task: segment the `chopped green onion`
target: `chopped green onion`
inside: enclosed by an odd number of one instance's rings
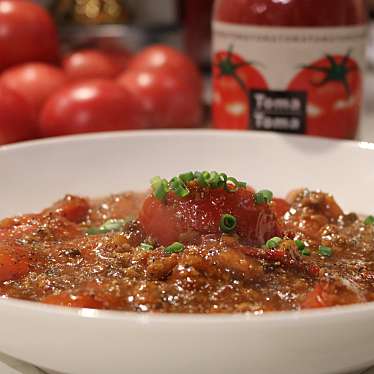
[[[305,243],[303,241],[299,240],[295,240],[295,243],[299,251],[301,251],[305,249]]]
[[[219,176],[221,180],[225,183],[226,183],[228,177],[227,176],[225,173],[220,173]]]
[[[272,249],[277,248],[282,241],[283,239],[279,237],[273,237],[266,242],[266,246],[268,249]]]
[[[311,252],[309,248],[305,247],[304,249],[299,252],[304,256],[310,256],[311,254]]]
[[[106,232],[115,231],[120,231],[123,227],[126,222],[125,220],[121,219],[111,219],[107,221],[99,228],[102,230]]]
[[[366,217],[365,221],[364,219],[364,224],[367,225],[374,225],[374,216],[370,215],[371,216]]]
[[[220,228],[222,232],[226,233],[230,233],[234,231],[236,227],[237,223],[237,221],[236,217],[230,214],[225,214],[221,216],[220,223]]]
[[[212,171],[210,174],[209,178],[207,180],[208,185],[213,188],[218,188],[222,183],[220,176],[216,171]]]
[[[170,186],[173,191],[180,197],[186,197],[190,192],[183,181],[180,177],[174,177],[170,182]]]
[[[93,235],[102,234],[110,232],[117,232],[122,230],[124,225],[129,222],[132,218],[129,217],[128,219],[110,219],[108,220],[103,224],[99,227],[91,227],[86,230],[87,235]]]
[[[209,172],[205,171],[201,172],[195,172],[195,177],[198,183],[201,187],[208,187],[208,184],[207,179],[208,179],[210,175]]]
[[[185,172],[187,173],[183,173],[179,175],[179,178],[185,183],[187,183],[193,180],[194,180],[195,176],[194,178],[194,173],[192,172]]]
[[[190,192],[188,183],[195,180],[201,187],[214,188],[224,188],[230,192],[235,192],[239,189],[247,186],[246,182],[241,182],[232,177],[228,177],[225,173],[219,173],[215,171],[210,172],[206,171],[198,172],[200,171],[193,172],[189,172],[183,173],[178,176],[173,177],[169,182],[167,180],[157,176],[151,179],[151,184],[154,196],[161,201],[165,200],[167,193],[171,190],[181,197],[186,197]]]
[[[144,243],[142,243],[138,246],[144,251],[150,251],[154,249],[153,245],[146,243],[142,242]]]
[[[255,194],[255,200],[256,204],[261,204],[270,203],[273,197],[273,193],[269,190],[261,190]]]
[[[169,254],[182,252],[184,250],[184,246],[183,244],[179,242],[175,242],[164,249],[165,252]]]
[[[319,252],[322,256],[329,257],[331,256],[333,252],[331,248],[326,246],[322,246],[322,244],[319,248]]]
[[[91,235],[97,235],[103,233],[103,231],[99,228],[101,227],[90,227],[86,230],[86,234]]]
[[[226,181],[226,187],[227,191],[231,192],[235,192],[238,191],[239,187],[239,182],[236,178],[232,177],[228,177]]]
[[[151,184],[154,196],[158,199],[160,200],[164,200],[166,197],[168,190],[169,192],[168,183],[166,179],[162,179],[158,176],[155,177],[151,179]]]

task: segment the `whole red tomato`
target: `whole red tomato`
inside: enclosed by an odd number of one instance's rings
[[[106,55],[105,53],[98,50],[81,50],[72,53],[63,59],[63,68],[68,78],[72,80],[95,79],[111,79],[116,77],[121,71],[111,57]]]
[[[123,72],[127,68],[132,56],[131,52],[128,50],[122,49],[124,50],[109,50],[103,49],[101,52],[105,54],[107,58],[109,58],[112,62],[112,63],[116,68],[117,73],[116,76],[117,76]]]
[[[0,145],[15,142],[32,138],[35,134],[35,130],[34,123],[32,119],[32,113],[28,103],[22,96],[0,83]]]
[[[56,67],[42,63],[30,63],[28,64],[20,65],[6,70],[0,78],[0,82],[12,89],[24,97],[28,101],[36,119],[44,103],[52,93],[62,86],[66,82],[66,77],[63,71]]]
[[[165,69],[137,70],[129,70],[119,77],[118,82],[134,94],[142,104],[143,109],[148,118],[148,123],[151,128],[191,128],[200,126],[202,119],[202,107],[200,97],[196,95],[195,89],[183,78],[181,78],[179,72],[175,72],[172,68]]]
[[[171,47],[164,45],[154,45],[144,49],[130,60],[128,67],[129,70],[146,70],[163,68],[175,70],[179,72],[181,76],[185,78],[194,88],[196,95],[201,96],[203,84],[201,75],[195,63],[186,55]]]
[[[264,78],[257,68],[252,65],[230,50],[228,51],[222,51],[217,53],[214,58],[213,75],[213,120],[215,128],[230,129],[239,129],[244,130],[250,128],[250,102],[249,97],[250,89],[267,89],[267,84]]]
[[[79,82],[62,88],[52,95],[45,105],[40,116],[40,131],[43,136],[55,136],[90,132],[123,130],[130,129],[138,129],[146,127],[143,112],[140,104],[131,92],[112,81],[106,80],[91,80],[89,81]]]
[[[343,56],[334,55],[325,57],[303,68],[294,78],[289,84],[288,90],[308,91],[307,124],[307,134],[331,137],[344,138],[354,138],[358,127],[362,97],[362,74],[356,62],[347,55]]]
[[[1,29],[0,34],[0,71],[10,66],[21,63],[33,61],[53,62],[57,61],[58,51],[58,41],[56,28],[50,16],[42,7],[37,5],[30,1],[24,1],[0,0],[0,25]]]
[[[189,184],[190,194],[186,197],[179,197],[173,192],[168,192],[165,200],[161,201],[150,194],[145,200],[139,215],[140,222],[146,233],[163,245],[168,245],[176,241],[188,242],[196,240],[196,232],[200,235],[211,234],[217,234],[221,233],[220,224],[221,219],[224,214],[231,214],[235,216],[237,221],[236,233],[251,244],[261,245],[273,236],[280,235],[277,219],[275,215],[268,204],[256,204],[253,190],[244,188],[234,192],[229,192],[221,188],[214,189],[204,188],[193,183]]]

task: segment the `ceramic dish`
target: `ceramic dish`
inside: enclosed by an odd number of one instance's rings
[[[62,308],[3,298],[0,302],[0,316],[2,329],[0,337],[0,351],[45,368],[68,373],[174,373],[234,373],[279,374],[288,373],[319,374],[346,373],[367,367],[374,363],[374,303],[314,311],[271,313],[262,316],[242,315],[159,315]],[[369,213],[374,209],[373,184],[374,144],[334,141],[257,133],[198,131],[161,131],[123,134],[118,133],[72,137],[32,142],[0,148],[1,196],[0,217],[39,210],[67,193],[96,196],[127,190],[144,190],[149,184],[149,177],[158,174],[168,177],[182,171],[193,169],[224,170],[256,187],[269,187],[280,197],[292,188],[306,186],[331,192],[346,210]]]

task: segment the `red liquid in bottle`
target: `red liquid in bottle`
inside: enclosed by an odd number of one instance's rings
[[[216,0],[213,21],[214,78],[213,113],[214,127],[225,129],[239,129],[266,130],[290,133],[296,133],[341,138],[354,138],[359,123],[362,101],[362,86],[366,40],[367,11],[364,0]]]

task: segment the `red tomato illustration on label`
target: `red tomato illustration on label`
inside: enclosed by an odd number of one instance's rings
[[[264,78],[257,68],[253,66],[250,62],[247,62],[230,48],[228,51],[221,51],[215,54],[213,65],[213,120],[215,128],[228,129],[240,129],[244,130],[249,128],[250,118],[250,106],[249,95],[250,89],[267,89],[268,86]]]
[[[288,90],[306,91],[308,95],[307,116],[307,134],[339,138],[354,138],[356,133],[359,120],[362,97],[362,75],[360,69],[355,61],[350,56],[349,52],[345,56],[335,55],[327,55],[323,58],[309,65],[305,66],[294,78],[288,86]]]

